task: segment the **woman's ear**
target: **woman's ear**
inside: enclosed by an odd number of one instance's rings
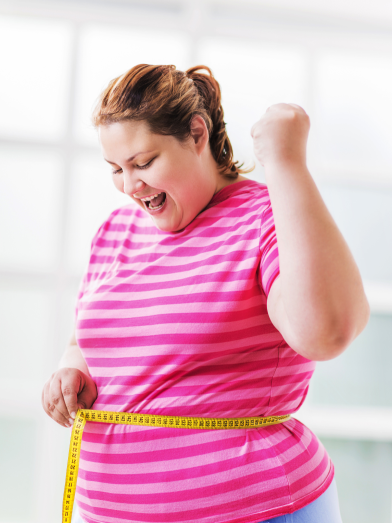
[[[191,124],[191,136],[194,142],[196,149],[199,154],[204,150],[209,141],[209,135],[207,127],[205,122],[203,118],[199,115],[195,115],[192,119]]]

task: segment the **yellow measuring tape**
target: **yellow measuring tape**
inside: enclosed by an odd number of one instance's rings
[[[191,429],[234,429],[255,428],[278,424],[288,420],[290,415],[263,417],[225,418],[199,418],[175,416],[139,414],[135,413],[120,413],[108,411],[100,411],[83,409],[78,411],[73,426],[68,458],[66,480],[63,500],[62,523],[71,523],[74,500],[75,496],[82,436],[86,421],[156,427],[165,427]]]

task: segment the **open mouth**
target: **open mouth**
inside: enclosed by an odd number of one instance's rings
[[[157,211],[161,209],[164,205],[166,201],[166,194],[164,191],[154,198],[148,201],[144,201],[145,206],[151,211]]]

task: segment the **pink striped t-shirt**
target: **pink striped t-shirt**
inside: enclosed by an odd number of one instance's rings
[[[268,293],[279,272],[278,251],[272,211],[267,186],[251,180],[245,180],[225,187],[215,194],[206,208],[185,228],[176,232],[163,232],[156,228],[148,214],[133,203],[114,211],[93,238],[89,265],[82,282],[76,308],[76,334],[78,343],[98,389],[98,397],[93,408],[99,410],[202,417],[236,417],[282,415],[295,412],[304,401],[315,364],[290,348],[271,322],[266,307]],[[300,422],[293,418],[281,424],[262,428],[223,430],[206,430],[109,425],[87,422],[83,438],[76,498],[82,518],[89,523],[255,523],[300,509],[320,496],[333,480],[334,468],[323,446],[314,434]]]

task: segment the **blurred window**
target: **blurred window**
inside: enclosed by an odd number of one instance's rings
[[[76,101],[76,127],[75,131],[77,140],[83,143],[97,145],[97,138],[90,122],[92,109],[98,96],[112,79],[119,76],[134,66],[141,63],[152,64],[174,64],[179,69],[185,68],[190,50],[190,39],[183,33],[132,27],[126,29],[108,25],[87,25],[82,28],[79,49]]]
[[[220,84],[222,92],[222,100],[229,137],[233,146],[235,158],[249,166],[252,160],[256,163],[256,168],[248,177],[260,180],[261,172],[261,166],[256,162],[253,152],[253,143],[250,133],[253,124],[257,122],[270,105],[277,103],[295,103],[302,106],[306,105],[307,60],[304,50],[297,46],[280,45],[269,42],[257,43],[259,42],[213,37],[201,39],[198,49],[198,63],[209,66]]]
[[[62,204],[62,174],[63,167],[59,153],[38,148],[15,146],[0,146],[0,178],[2,187],[0,193],[0,233],[2,247],[0,251],[0,267],[6,269],[32,271],[37,270],[55,270],[55,263],[59,247],[60,211]]]
[[[316,113],[322,159],[326,168],[352,171],[358,170],[362,175],[365,169],[371,181],[373,172],[382,169],[392,171],[392,119],[390,115],[392,84],[392,67],[391,56],[379,53],[365,53],[320,51],[318,55],[315,74],[316,106]]]
[[[73,212],[68,215],[66,252],[68,268],[72,272],[80,274],[85,268],[89,258],[91,241],[98,229],[114,209],[131,203],[129,197],[119,192],[113,185],[111,172],[113,168],[97,154],[85,153],[76,156],[72,166],[70,200],[70,206]]]
[[[0,502],[1,506],[0,521],[12,522],[21,521],[35,521],[35,493],[34,485],[36,478],[36,457],[35,453],[38,436],[38,430],[37,423],[31,419],[19,419],[15,417],[3,416],[0,420],[0,460],[2,472],[0,476]]]
[[[339,407],[343,401],[345,406],[391,407],[392,391],[392,381],[390,377],[392,366],[392,353],[391,349],[392,331],[392,315],[384,314],[372,314],[368,326],[342,355],[335,359],[317,365],[307,402],[311,405],[334,405]]]
[[[362,276],[365,280],[386,281],[392,282],[392,189],[376,186],[372,188],[361,186],[327,183],[323,181],[319,185],[322,196],[338,226],[348,243],[361,272]]]
[[[70,75],[72,26],[68,23],[52,20],[7,16],[1,15],[0,20],[0,47],[2,51],[0,58],[0,67],[2,80],[0,84],[0,98],[2,105],[0,123],[0,135],[7,138],[55,141],[61,139],[65,132]]]
[[[111,211],[130,202],[112,184],[110,168],[104,161],[90,119],[97,97],[110,81],[138,63],[175,65],[180,71],[197,64],[209,65],[221,86],[225,120],[236,160],[257,166],[247,177],[263,182],[264,170],[255,160],[250,129],[270,105],[283,102],[302,105],[312,120],[308,153],[309,168],[327,205],[354,254],[371,298],[372,315],[368,326],[340,358],[318,364],[307,399],[310,414],[305,423],[317,427],[315,413],[325,412],[323,423],[327,430],[318,432],[335,464],[344,521],[391,523],[392,460],[392,392],[390,382],[392,339],[392,128],[391,110],[392,74],[391,36],[376,40],[375,21],[362,19],[363,32],[351,30],[358,22],[357,2],[340,18],[309,17],[295,1],[284,17],[279,10],[259,12],[263,3],[252,2],[247,11],[239,0],[227,5],[217,0],[204,2],[162,0],[155,9],[155,2],[118,2],[80,3],[46,0],[7,7],[7,14],[0,13],[0,58],[2,111],[0,121],[0,314],[2,321],[0,332],[0,419],[1,465],[10,471],[0,486],[0,522],[21,521],[29,523],[58,520],[69,434],[47,418],[40,406],[41,387],[55,369],[69,338],[73,323],[76,292],[89,256],[90,240]],[[352,427],[352,418],[343,414],[344,407],[355,409],[372,422],[362,432]]]

